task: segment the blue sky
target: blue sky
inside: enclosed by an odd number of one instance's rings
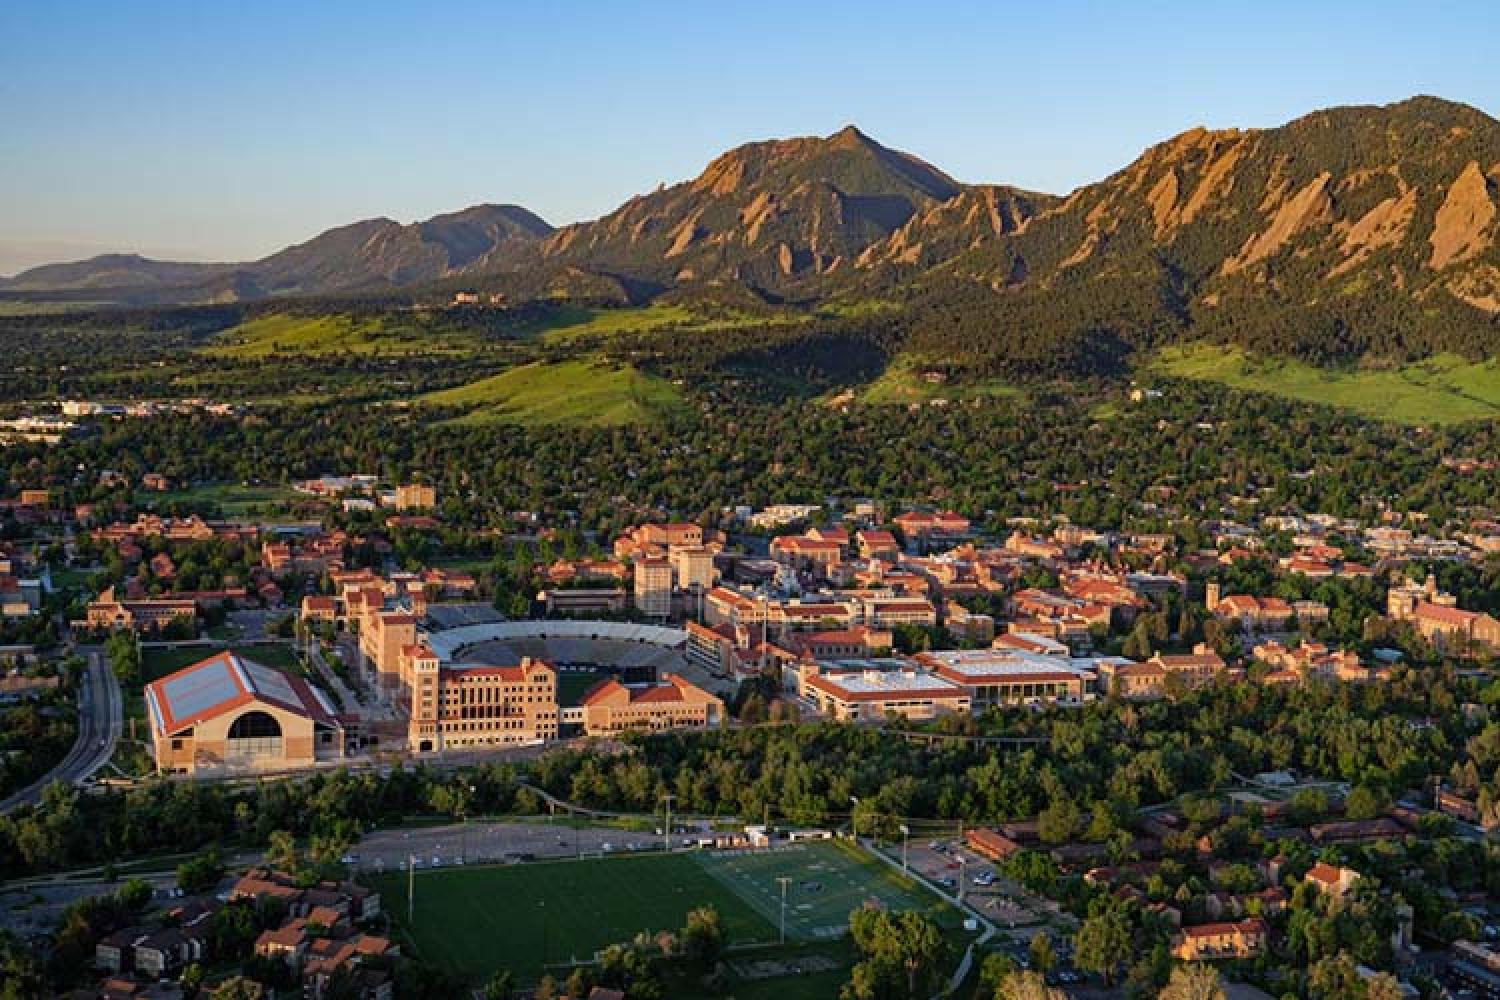
[[[1331,104],[1386,102],[1428,92],[1500,112],[1500,4],[1491,2],[1034,3],[690,3],[276,3],[67,3],[6,0],[0,20],[0,275],[35,262],[119,249],[200,259],[252,259],[337,224],[380,214],[406,221],[484,201],[522,203],[555,224],[598,216],[636,192],[695,175],[716,152],[754,138],[831,132],[851,121],[884,143],[916,153],[962,180],[1006,182],[1060,193],[1116,170],[1149,144],[1192,126],[1267,126]]]

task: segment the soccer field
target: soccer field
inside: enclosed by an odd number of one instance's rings
[[[407,927],[406,874],[381,875],[371,881],[382,893],[383,907],[403,926],[423,959],[479,982],[501,968],[510,969],[521,982],[534,982],[548,966],[590,960],[599,949],[638,934],[681,928],[690,909],[709,904],[718,910],[732,943],[775,942],[780,911],[780,877],[788,877],[786,914],[788,940],[823,941],[843,934],[850,912],[871,898],[894,910],[921,909],[950,924],[958,918],[937,899],[876,860],[842,843],[816,842],[763,851],[707,851],[689,854],[649,855],[419,871],[415,879],[415,920]]]
[[[871,899],[892,911],[921,910],[942,922],[946,909],[940,900],[897,871],[846,843],[833,841],[812,841],[761,851],[710,851],[697,856],[708,872],[777,926],[779,920],[782,890],[778,878],[786,877],[786,926],[788,939],[813,940],[837,937],[846,930],[850,913]]]
[[[479,981],[501,968],[510,969],[522,982],[535,982],[546,965],[589,960],[604,946],[632,938],[638,933],[680,929],[689,911],[704,904],[716,907],[732,941],[772,940],[775,928],[688,855],[645,855],[578,861],[539,862],[507,866],[450,868],[416,873],[414,923],[407,929],[423,959]],[[386,875],[373,880],[382,893],[383,905],[401,925],[406,926],[406,876]]]

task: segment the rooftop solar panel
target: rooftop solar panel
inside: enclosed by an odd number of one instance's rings
[[[222,656],[206,662],[196,669],[168,679],[161,687],[171,716],[175,719],[186,719],[235,698],[240,692]]]
[[[240,664],[249,676],[252,684],[257,693],[290,706],[299,706],[303,703],[286,676],[280,672],[241,658]]]

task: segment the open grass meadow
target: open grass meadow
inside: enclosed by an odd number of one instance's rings
[[[1022,389],[996,380],[988,380],[972,383],[957,383],[930,381],[924,377],[922,364],[918,359],[898,358],[890,364],[880,377],[854,392],[852,400],[871,405],[896,405],[925,404],[937,399],[944,399],[955,402],[984,398],[1017,397],[1025,395]]]
[[[544,321],[533,326],[528,332],[541,338],[544,343],[553,344],[606,339],[617,336],[670,328],[706,333],[718,330],[742,327],[748,324],[765,325],[783,325],[803,322],[803,318],[793,315],[769,317],[718,309],[711,317],[679,304],[654,303],[648,306],[604,309],[569,306],[561,307]]]
[[[415,880],[415,920],[406,927],[406,875],[394,873],[374,878],[386,907],[423,959],[479,982],[500,968],[510,969],[522,983],[537,981],[545,967],[558,973],[560,964],[587,960],[608,944],[630,939],[638,933],[680,928],[688,911],[704,904],[717,908],[734,946],[758,943],[776,945],[781,893],[778,877],[787,877],[787,955],[815,956],[813,975],[775,978],[746,974],[736,997],[832,997],[845,976],[850,952],[843,937],[850,911],[872,899],[894,910],[921,909],[951,928],[961,924],[956,911],[881,862],[844,843],[813,842],[763,852],[711,851],[418,871]],[[748,952],[733,965],[749,965],[752,959],[783,957],[782,948]]]
[[[453,349],[471,349],[475,339],[467,334],[447,335],[431,326],[408,319],[375,316],[359,317],[340,314],[306,315],[277,313],[256,318],[219,333],[209,348],[211,353],[233,358],[254,359],[275,355],[329,355],[340,354],[373,355],[430,354]]]
[[[506,423],[528,426],[565,425],[610,426],[648,422],[683,406],[682,396],[670,382],[626,365],[615,365],[597,360],[574,360],[559,362],[539,362],[523,365],[475,382],[419,397],[422,403],[471,409],[453,422],[462,425]]]
[[[1263,392],[1304,402],[1334,406],[1368,418],[1416,426],[1449,424],[1500,417],[1500,359],[1474,363],[1455,356],[1440,355],[1412,364],[1386,368],[1325,369],[1294,360],[1253,357],[1238,349],[1206,344],[1163,350],[1151,364],[1150,369],[1165,375],[1215,382],[1242,390]]]

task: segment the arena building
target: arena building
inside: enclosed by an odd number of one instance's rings
[[[145,694],[157,770],[184,773],[211,772],[248,772],[300,768],[342,759],[346,750],[343,726],[323,693],[305,681],[228,652],[222,652],[146,685]]]

